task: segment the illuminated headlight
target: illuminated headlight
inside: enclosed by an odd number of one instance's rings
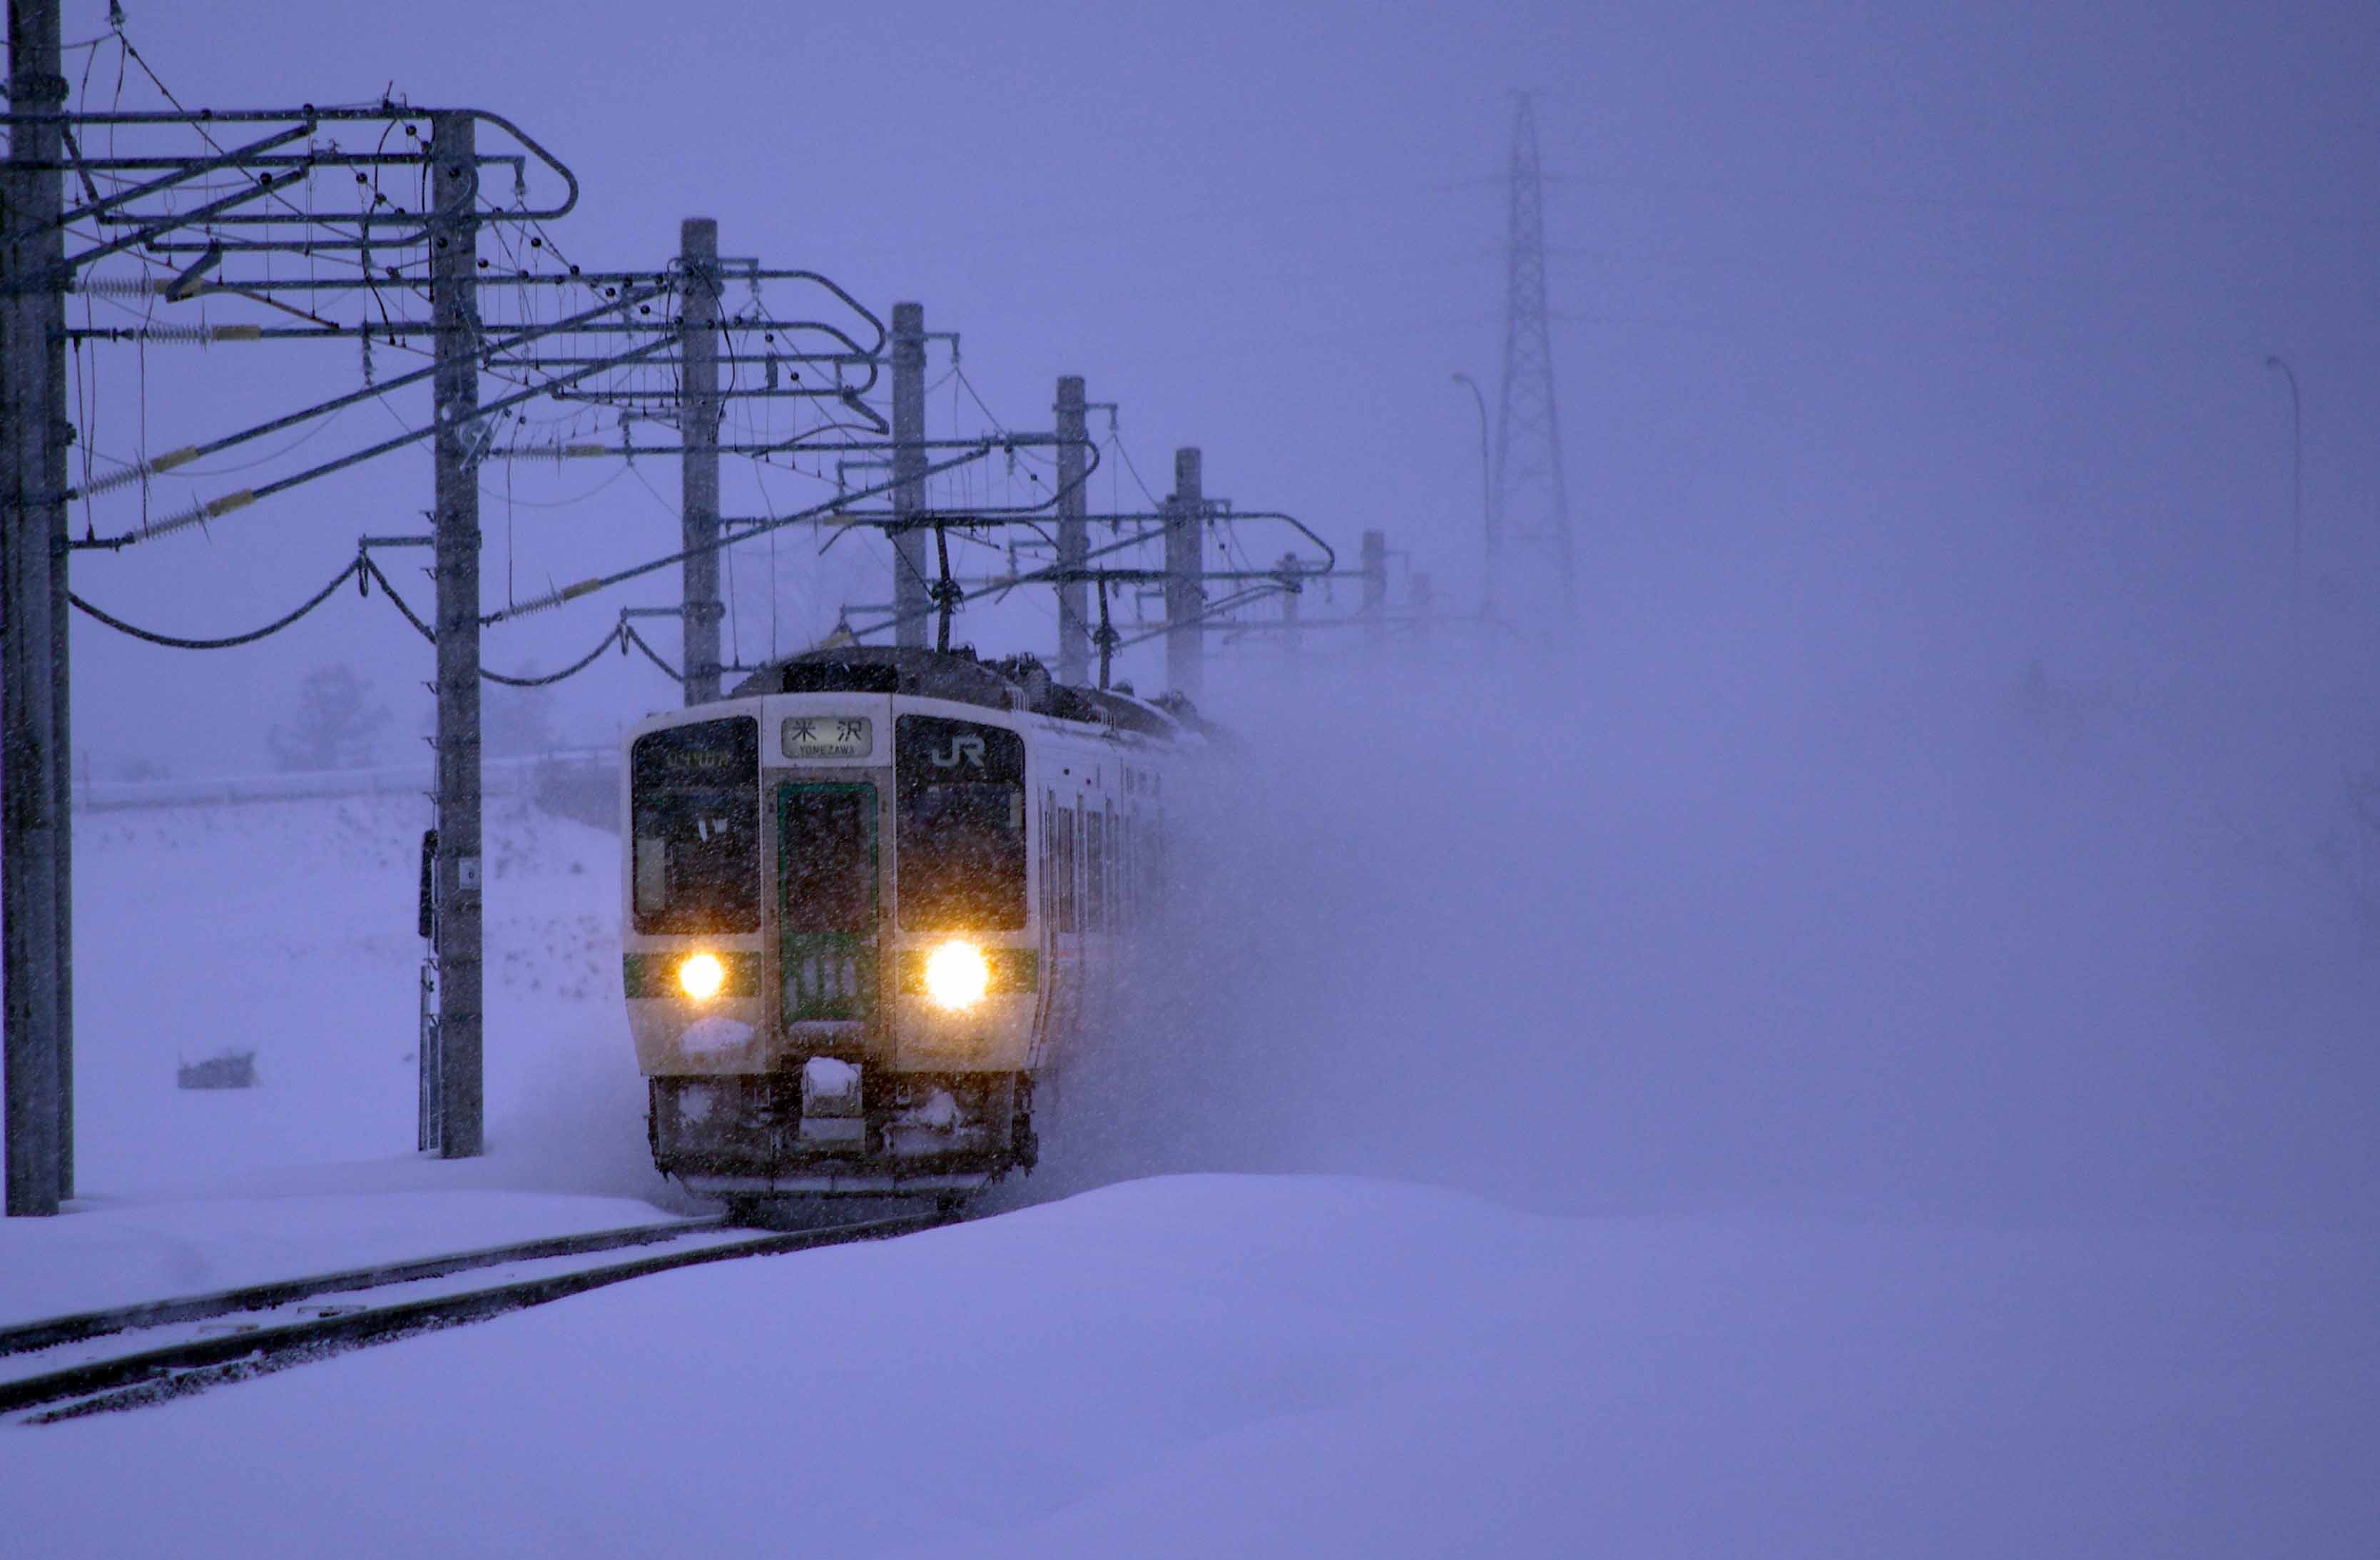
[[[983,998],[989,986],[990,965],[981,950],[967,942],[953,940],[936,947],[926,960],[924,981],[929,998],[943,1009],[955,1011],[972,1007]]]
[[[679,962],[676,972],[678,983],[686,995],[698,1002],[707,1002],[720,992],[724,982],[725,971],[722,962],[713,954],[702,952],[690,955]]]

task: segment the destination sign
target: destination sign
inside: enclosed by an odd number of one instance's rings
[[[790,760],[863,759],[872,756],[872,722],[868,717],[828,714],[792,716],[783,722],[780,743],[783,756]]]

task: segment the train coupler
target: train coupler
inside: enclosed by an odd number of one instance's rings
[[[862,1066],[828,1057],[813,1057],[805,1062],[801,1075],[801,1114],[798,1131],[799,1141],[808,1148],[864,1152],[867,1140],[867,1127],[862,1101]]]

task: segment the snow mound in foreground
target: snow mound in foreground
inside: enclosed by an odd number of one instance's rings
[[[2380,1454],[2380,1324],[2368,1303],[2380,1265],[2368,1243],[2310,1235],[2013,1233],[1781,1221],[1583,1221],[1525,1216],[1443,1191],[1344,1179],[1186,1176],[1144,1181],[897,1241],[690,1270],[303,1368],[156,1409],[16,1432],[0,1465],[0,1498],[24,1552],[48,1555],[566,1554],[896,1554],[1035,1556],[1766,1555],[2368,1555],[2380,1542],[2380,1495],[2366,1475]]]

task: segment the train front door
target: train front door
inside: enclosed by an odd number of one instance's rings
[[[879,937],[878,791],[867,783],[792,783],[780,786],[777,800],[780,949],[784,1018],[792,1024],[851,1024],[846,1043],[856,1046],[877,1010],[880,981]]]

